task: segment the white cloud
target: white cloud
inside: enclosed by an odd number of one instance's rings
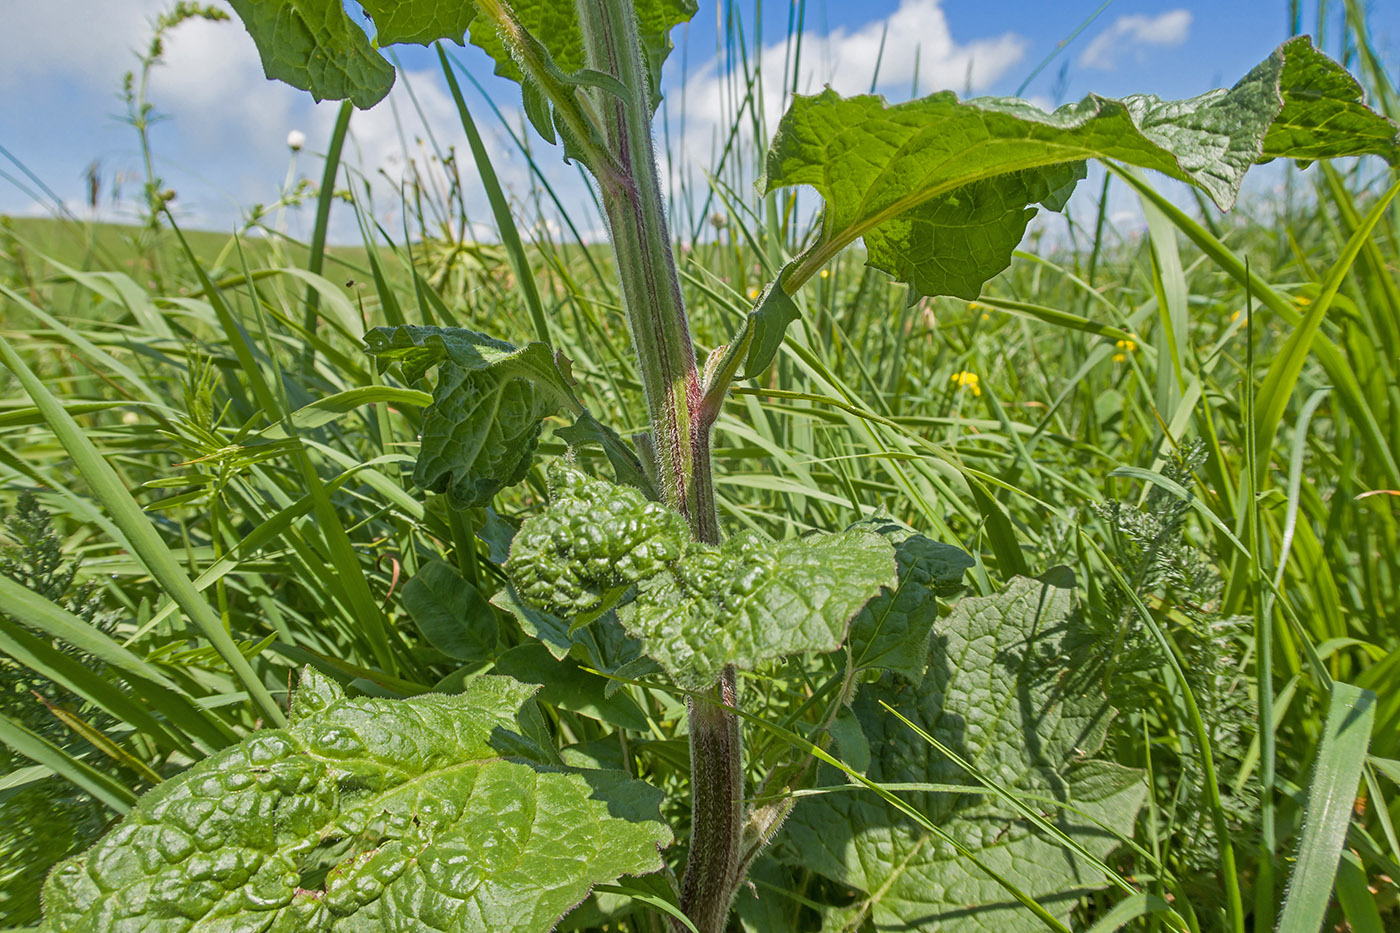
[[[87,87],[115,91],[122,74],[136,66],[135,52],[149,42],[149,22],[167,3],[163,0],[50,0],[46,2],[13,2],[4,5],[5,30],[9,39],[0,58],[0,86],[19,89],[28,80],[59,74]]]
[[[1139,53],[1143,46],[1174,47],[1184,44],[1188,39],[1193,16],[1188,9],[1174,9],[1156,16],[1134,15],[1122,16],[1094,38],[1078,59],[1082,67],[1113,71],[1120,55],[1130,50]]]
[[[1022,60],[1029,42],[1013,33],[959,43],[953,36],[939,0],[901,0],[899,7],[887,17],[851,29],[839,28],[826,35],[802,34],[800,52],[801,71],[795,84],[799,93],[816,93],[827,85],[844,95],[868,93],[872,87],[894,99],[907,99],[916,88],[920,95],[947,88],[961,93],[986,89]],[[712,60],[686,76],[681,85],[667,90],[674,141],[682,99],[685,128],[685,159],[690,165],[709,168],[735,122],[735,108],[748,92],[743,75],[729,74],[718,60]],[[793,86],[787,42],[766,45],[757,59],[763,90],[762,111],[769,133],[777,125],[785,99],[784,90]],[[739,140],[744,147],[753,145],[747,133]]]
[[[939,0],[902,0],[896,11],[883,20],[874,20],[852,31],[841,27],[824,36],[805,34],[801,38],[802,72],[795,83],[799,93],[815,93],[827,85],[845,96],[869,92],[874,81],[877,89],[899,97],[909,96],[917,75],[920,94],[945,89],[960,91],[983,89],[1004,75],[1026,53],[1027,41],[1012,33],[962,44],[954,40]],[[718,122],[725,116],[724,96],[731,80],[713,60],[685,79],[686,120]],[[765,47],[760,57],[761,77],[766,92],[765,109],[770,125],[778,119],[784,78],[791,84],[787,71],[788,45],[781,41]]]

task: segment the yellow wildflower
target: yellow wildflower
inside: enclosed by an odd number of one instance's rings
[[[965,388],[971,391],[974,396],[980,396],[981,392],[978,375],[970,371],[960,371],[952,376],[951,382],[959,388]]]
[[[1312,299],[1302,295],[1294,296],[1294,303],[1300,307],[1306,307],[1312,303]]]
[[[829,278],[830,274],[830,270],[826,268],[822,268],[819,274],[820,278],[824,279]]]
[[[748,296],[750,300],[756,300],[759,296],[760,292],[759,288],[755,287],[751,287],[748,291]]]
[[[1113,361],[1119,363],[1125,362],[1128,354],[1136,351],[1137,345],[1135,341],[1130,339],[1121,339],[1115,342],[1115,347],[1121,351],[1113,355]]]

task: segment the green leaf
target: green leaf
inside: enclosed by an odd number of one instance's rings
[[[526,933],[549,928],[595,885],[662,868],[658,849],[672,839],[658,812],[660,792],[619,772],[570,770],[540,765],[517,720],[531,708],[532,688],[503,677],[477,677],[460,696],[429,695],[408,700],[347,699],[333,683],[309,668],[303,675],[288,729],[263,731],[161,785],[140,800],[125,820],[87,852],[55,868],[45,888],[45,931],[260,929],[276,931],[345,931],[365,929],[485,929]]]
[[[447,39],[462,45],[468,28],[476,15],[475,3],[468,2],[444,2],[440,0],[362,0],[361,5],[373,20],[376,34],[376,42],[380,47],[401,43],[428,45],[441,39]]]
[[[961,102],[948,91],[892,107],[875,95],[844,99],[832,91],[796,99],[781,121],[768,154],[762,191],[803,184],[814,186],[826,202],[821,237],[787,267],[781,280],[789,294],[854,239],[864,237],[869,264],[911,284],[911,297],[945,294],[974,299],[985,281],[1004,269],[1038,203],[1058,211],[1084,173],[1083,160],[1105,157],[1156,170],[1203,189],[1223,210],[1232,205],[1248,167],[1271,158],[1375,154],[1400,162],[1396,125],[1363,107],[1359,89],[1343,68],[1313,49],[1305,36],[1288,41],[1232,88],[1177,102],[1140,94],[1119,100],[1092,95],[1048,113],[1015,98],[981,98]]]
[[[490,658],[494,654],[499,634],[499,627],[492,607],[475,588],[452,567],[442,561],[433,561],[424,565],[405,587],[402,596],[403,603],[423,637],[437,649],[452,658],[460,660],[474,660]]]
[[[563,80],[584,86],[596,86],[610,77],[586,70],[583,31],[575,5],[554,0],[516,0],[511,4],[518,22],[544,47]],[[674,46],[669,34],[675,26],[688,22],[698,10],[697,0],[636,0],[633,4],[643,53],[646,59],[649,96],[649,113],[654,113],[661,100],[660,81],[662,66]],[[495,73],[524,84],[522,72],[493,26],[484,19],[477,19],[470,28],[472,43],[487,52],[496,62]],[[531,121],[546,139],[553,139],[532,114]],[[548,106],[541,98],[535,106]]]
[[[869,602],[851,623],[849,641],[853,666],[857,669],[878,668],[893,671],[914,680],[922,678],[927,663],[929,635],[938,617],[937,597],[953,595],[961,586],[964,572],[976,563],[971,556],[959,548],[931,540],[893,521],[873,520],[853,527],[866,527],[880,534],[894,546],[898,577],[898,584]]]
[[[506,568],[521,598],[548,614],[569,619],[601,610],[632,586],[636,597],[617,611],[624,627],[682,688],[702,689],[713,683],[726,663],[753,670],[760,663],[798,653],[834,651],[842,643],[852,616],[885,585],[895,584],[890,546],[878,535],[863,529],[774,543],[752,533],[736,536],[715,547],[691,540],[684,518],[631,488],[616,486],[555,463],[550,473],[553,501],[545,512],[525,522],[515,538]]]
[[[1007,793],[1017,795],[1096,858],[1103,858],[1119,844],[1118,834],[1129,836],[1147,790],[1141,772],[1089,757],[1101,747],[1112,712],[1102,691],[1088,684],[1082,660],[1090,646],[1069,588],[1021,576],[996,596],[962,599],[940,626],[931,648],[927,673],[917,683],[889,673],[852,705],[873,755],[866,776],[880,783],[969,785],[969,793],[918,792],[907,800],[987,866],[1060,918],[1067,919],[1079,896],[1107,884],[1085,861],[1030,825],[1029,820],[878,705],[882,698]],[[854,790],[801,801],[777,844],[781,857],[867,894],[851,911],[853,928],[867,915],[876,930],[937,930],[949,933],[1040,931],[1043,924],[962,853],[911,822],[882,798]]]
[[[348,99],[361,109],[371,107],[385,96],[394,84],[395,69],[374,50],[365,32],[347,16],[339,0],[229,0],[258,48],[266,77],[310,92],[315,100]],[[442,6],[427,0],[412,1],[394,5],[420,10],[428,6]]]
[[[614,611],[606,612],[588,625],[577,626],[550,613],[534,608],[521,600],[509,583],[492,597],[493,604],[515,616],[524,632],[538,641],[558,660],[571,655],[599,672],[618,673],[624,669],[635,670],[639,659],[645,662],[640,643],[625,633]],[[609,689],[615,689],[617,685],[609,681]]]
[[[852,617],[884,586],[895,585],[894,566],[889,544],[871,531],[858,529],[774,542],[749,531],[728,539],[718,548],[694,544],[681,561],[638,584],[637,599],[618,610],[622,624],[682,688],[699,690],[712,685],[727,664],[751,671],[762,663],[797,654],[834,651],[843,643]]]
[[[801,317],[796,304],[778,281],[766,286],[755,307],[746,318],[745,329],[752,332],[743,367],[742,378],[755,378],[766,372],[780,348],[787,325]],[[742,340],[746,335],[741,332],[737,339]]]
[[[375,357],[380,373],[395,361],[401,363],[406,380],[415,381],[434,365],[439,367],[438,381],[424,419],[421,447],[413,478],[421,488],[446,493],[455,508],[483,506],[499,491],[522,480],[533,462],[543,419],[563,407],[575,412],[582,409],[546,345],[536,342],[519,349],[505,342],[466,329],[408,325],[375,328],[364,336],[368,352]]]
[[[541,684],[538,701],[550,706],[586,715],[595,719],[638,732],[646,732],[650,728],[645,714],[628,693],[607,693],[609,681],[595,674],[582,670],[578,663],[569,658],[556,659],[543,644],[527,643],[512,648],[497,660],[495,672],[526,683]]]
[[[1285,157],[1306,160],[1355,155],[1359,152],[1381,155],[1392,167],[1400,163],[1400,153],[1396,150],[1396,124],[1377,115],[1364,103],[1364,90],[1352,76],[1303,38],[1287,42],[1280,87],[1284,89],[1284,106],[1271,123],[1263,143],[1264,158]]]

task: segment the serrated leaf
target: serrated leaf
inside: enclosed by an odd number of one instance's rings
[[[1118,846],[1117,832],[1129,837],[1146,792],[1142,772],[1090,758],[1101,747],[1112,712],[1102,691],[1087,684],[1079,661],[1089,646],[1069,588],[1019,576],[996,596],[963,599],[939,626],[925,677],[912,683],[889,673],[852,706],[873,753],[867,776],[878,782],[970,785],[968,794],[923,792],[906,799],[991,868],[1064,920],[1081,895],[1106,883],[1088,864],[1038,829],[878,704],[881,698],[971,764],[989,780],[1022,800],[1100,859]],[[943,933],[1018,933],[1044,930],[1043,924],[968,858],[908,820],[878,796],[852,790],[800,802],[777,845],[783,858],[867,893],[847,918],[856,926],[867,916],[876,930],[937,930]]]
[[[506,569],[522,599],[547,615],[566,619],[596,611],[621,590],[635,586],[635,598],[617,611],[624,627],[680,686],[699,690],[712,684],[727,663],[749,670],[764,662],[795,654],[833,651],[841,644],[852,616],[884,585],[894,584],[894,563],[889,545],[872,531],[858,530],[773,543],[751,533],[735,536],[716,548],[691,539],[683,517],[631,488],[616,486],[556,463],[551,465],[552,502],[545,512],[525,522],[514,541]]]
[[[452,567],[440,561],[432,561],[422,566],[404,588],[402,601],[423,637],[437,649],[452,658],[460,660],[475,660],[489,658],[495,651],[499,632],[496,618],[491,606],[476,589]]]
[[[881,593],[867,604],[851,623],[849,641],[852,663],[856,670],[875,668],[889,670],[915,680],[922,678],[927,663],[929,636],[938,617],[937,597],[950,595],[961,588],[964,572],[975,564],[974,559],[960,548],[934,541],[892,521],[874,520],[853,527],[865,527],[882,535],[894,546],[898,580],[894,588]]]
[[[401,363],[406,380],[413,382],[434,366],[439,366],[438,380],[423,423],[422,442],[413,477],[415,483],[425,489],[446,494],[455,508],[483,506],[499,491],[522,480],[531,466],[544,418],[563,407],[576,411],[581,407],[546,345],[536,342],[521,348],[469,330],[411,325],[374,328],[365,335],[366,346],[381,372],[394,362]]]
[[[258,48],[266,78],[281,81],[310,92],[315,100],[348,99],[363,110],[385,97],[394,83],[395,69],[374,50],[365,32],[347,16],[339,0],[229,0]],[[434,0],[409,1],[403,7],[439,6]]]
[[[1360,90],[1344,70],[1299,37],[1285,43],[1232,88],[1174,102],[1142,94],[1118,100],[1092,95],[1048,114],[1021,100],[985,97],[961,102],[947,91],[893,107],[877,96],[842,97],[831,91],[796,99],[781,121],[768,154],[762,192],[805,183],[816,188],[826,203],[821,237],[784,271],[800,282],[844,246],[863,236],[869,263],[912,285],[911,297],[946,294],[975,299],[983,283],[1006,267],[1036,204],[1059,210],[1083,172],[1083,160],[1105,157],[1156,170],[1201,188],[1223,209],[1232,205],[1248,167],[1271,158],[1377,154],[1394,163],[1400,160],[1396,126],[1360,104]]]
[[[248,929],[310,933],[367,929],[491,930],[530,933],[549,928],[598,883],[660,869],[659,848],[672,838],[658,813],[660,792],[619,772],[567,770],[535,763],[517,723],[535,689],[503,677],[477,677],[460,696],[429,695],[408,700],[347,699],[333,683],[309,668],[303,675],[288,729],[261,731],[150,791],[118,826],[88,851],[56,868],[45,887],[45,931]]]

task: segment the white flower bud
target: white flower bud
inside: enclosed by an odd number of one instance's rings
[[[305,134],[299,130],[292,130],[287,137],[287,145],[293,152],[297,152],[301,150],[305,144],[306,140]]]

